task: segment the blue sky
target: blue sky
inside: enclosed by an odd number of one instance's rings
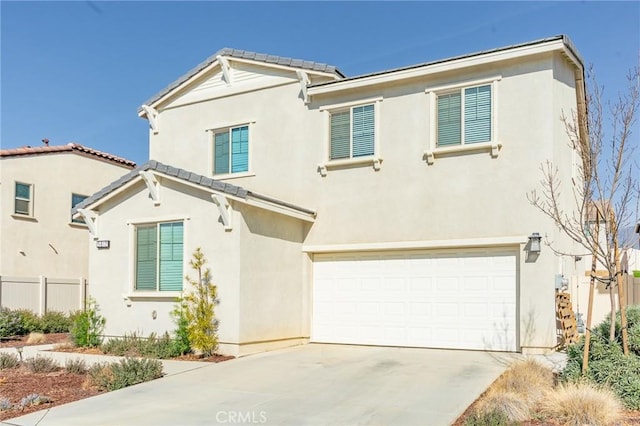
[[[394,68],[564,34],[569,35],[587,64],[592,64],[608,96],[624,89],[626,72],[638,63],[640,48],[640,2],[232,2],[15,2],[1,1],[0,5],[1,93],[0,147],[7,148],[29,145],[39,146],[45,136],[55,145],[76,142],[142,163],[148,159],[148,124],[137,116],[136,109],[147,99],[222,47],[230,47],[333,64],[349,76]]]

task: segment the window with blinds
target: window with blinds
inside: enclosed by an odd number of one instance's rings
[[[374,104],[358,106],[343,111],[331,112],[330,133],[330,160],[355,158],[374,155],[375,145],[375,107]]]
[[[135,291],[181,291],[183,279],[183,222],[170,222],[147,225],[140,225],[136,227],[136,246],[135,250],[136,256]]]
[[[492,137],[491,120],[492,109],[491,84],[475,87],[465,88],[455,92],[445,93],[438,95],[437,102],[437,146],[446,146],[490,142]]]
[[[16,182],[15,185],[14,213],[20,215],[32,216],[33,214],[32,209],[33,185],[24,183]]]
[[[218,131],[214,134],[214,157],[213,171],[214,175],[244,172],[248,172],[249,160],[249,127],[246,125]]]

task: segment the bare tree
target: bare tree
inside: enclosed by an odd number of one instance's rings
[[[578,87],[578,94],[584,93],[585,105],[578,104],[578,111],[573,111],[570,118],[563,114],[562,119],[572,148],[579,159],[572,195],[572,203],[563,204],[560,190],[562,186],[557,165],[547,162],[541,166],[543,175],[541,192],[533,190],[528,196],[530,202],[553,221],[565,235],[593,256],[592,264],[585,350],[585,362],[589,349],[593,288],[596,281],[603,283],[609,288],[611,303],[611,319],[610,340],[615,339],[615,326],[616,296],[613,289],[618,288],[618,299],[621,310],[624,353],[628,353],[626,334],[626,324],[624,287],[617,284],[621,277],[620,262],[620,248],[628,247],[631,241],[621,241],[620,227],[635,222],[640,198],[640,167],[633,157],[634,144],[638,142],[631,137],[640,105],[640,70],[636,67],[627,75],[628,89],[613,102],[604,104],[603,88],[597,85],[594,74],[590,69],[587,74],[590,85],[588,92],[584,87]],[[566,255],[578,255],[558,251],[552,242],[547,242],[556,253]],[[604,273],[597,273],[597,265],[601,266]],[[583,370],[587,367],[584,361]]]

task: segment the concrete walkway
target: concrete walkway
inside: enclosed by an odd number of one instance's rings
[[[192,362],[167,361],[165,365],[170,375],[164,378],[8,420],[4,424],[29,426],[78,425],[200,425],[223,424],[316,425],[426,425],[449,425],[496,379],[518,355],[468,351],[311,344],[283,350],[260,354],[216,364]],[[54,356],[79,356],[73,353]]]

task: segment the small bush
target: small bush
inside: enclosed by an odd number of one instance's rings
[[[23,409],[25,407],[38,405],[51,402],[51,399],[43,395],[41,395],[34,393],[26,396],[21,399],[20,405]]]
[[[635,354],[640,356],[640,347],[631,344],[631,333],[635,335],[636,331],[634,330],[636,326],[640,326],[640,305],[627,306],[626,312],[628,333],[629,337],[629,349],[635,353]],[[593,328],[593,334],[608,343],[609,337],[609,332],[611,321],[610,317],[608,316],[599,324]],[[621,315],[619,310],[616,315],[615,336],[614,342],[610,342],[622,345],[621,320]],[[634,342],[638,341],[634,337]]]
[[[6,308],[0,308],[0,337],[8,337],[22,335],[26,334],[26,330],[24,324],[21,313],[17,311]]]
[[[182,355],[191,352],[191,346],[189,338],[189,332],[188,330],[189,322],[185,314],[185,300],[179,300],[171,313],[171,315],[177,327],[175,331],[175,337],[173,341],[173,352],[178,355]]]
[[[159,338],[153,333],[147,338],[141,337],[135,333],[131,333],[119,338],[111,338],[100,346],[103,353],[118,356],[134,356],[164,359],[183,355],[180,351],[182,349],[181,345],[175,343],[167,332]]]
[[[165,359],[174,357],[184,354],[181,351],[183,347],[182,343],[176,343],[176,339],[171,338],[170,334],[166,333],[160,337],[156,337],[155,335],[151,335],[147,340],[147,344],[143,348],[142,356],[161,359]]]
[[[4,398],[0,398],[0,411],[5,411],[13,408],[13,405],[8,398],[2,397]]]
[[[140,383],[162,377],[163,372],[162,363],[158,360],[129,358],[125,358],[119,362],[108,364],[96,364],[89,369],[89,374],[92,381],[99,389],[109,391],[120,389],[128,386]]]
[[[33,312],[25,309],[21,309],[16,311],[20,317],[20,318],[24,332],[23,334],[34,332],[41,332],[42,328],[40,318]]]
[[[65,366],[64,368],[66,372],[76,374],[87,374],[88,370],[86,363],[83,359],[77,358],[75,359],[67,359],[65,362]]]
[[[193,254],[190,263],[191,268],[198,274],[196,279],[186,276],[185,278],[191,285],[192,289],[186,293],[179,302],[183,308],[183,312],[187,322],[187,329],[190,346],[199,353],[209,355],[213,353],[218,345],[218,321],[215,314],[215,307],[219,302],[217,295],[217,286],[213,283],[210,269],[206,266],[207,260],[199,247],[198,247]]]
[[[622,405],[614,393],[607,389],[599,389],[587,383],[576,383],[574,384],[561,384],[554,391],[549,393],[542,405],[542,412],[544,416],[570,426],[597,425],[605,426],[615,424],[622,419]]]
[[[635,410],[640,409],[640,356],[631,350],[628,356],[623,355],[621,340],[608,341],[608,336],[602,336],[600,332],[604,329],[608,330],[609,321],[605,320],[596,327],[596,331],[591,335],[588,370],[585,378],[582,377],[582,364],[584,344],[584,336],[578,343],[569,346],[567,352],[568,358],[566,367],[562,372],[559,379],[563,382],[575,383],[584,379],[596,385],[610,387],[620,399],[627,408]],[[640,310],[637,305],[629,308],[629,324],[634,330],[638,323]]]
[[[18,356],[15,354],[11,354],[2,352],[1,354],[0,352],[0,370],[1,370],[18,367],[20,363]]]
[[[517,362],[510,366],[496,381],[493,386],[494,391],[501,391],[514,393],[527,402],[532,411],[538,402],[545,396],[545,392],[553,387],[554,383],[554,376],[551,370],[533,359],[530,358],[525,360]]]
[[[480,415],[487,416],[490,418],[496,415],[503,415],[505,419],[511,422],[520,422],[530,419],[532,410],[530,403],[520,394],[502,389],[498,390],[490,390],[478,404],[475,411]]]
[[[133,356],[140,355],[140,349],[143,344],[141,335],[139,337],[135,332],[130,334],[126,334],[122,337],[118,338],[111,338],[99,346],[103,353],[116,356]]]
[[[73,323],[71,329],[71,336],[75,345],[81,347],[95,347],[101,344],[102,338],[102,333],[107,320],[98,313],[99,309],[97,303],[93,300],[89,298],[85,311],[73,314]]]
[[[39,332],[30,332],[27,341],[28,344],[39,344],[44,342],[45,340],[45,335]]]
[[[51,358],[47,357],[40,356],[36,356],[36,357],[25,360],[25,364],[30,371],[34,373],[47,373],[57,371],[61,368],[58,362]]]
[[[60,312],[53,311],[49,311],[44,314],[40,319],[41,327],[43,333],[66,333],[70,331],[72,324],[70,316]]]
[[[497,411],[491,411],[489,412],[482,412],[484,413],[475,412],[465,419],[464,426],[509,426],[516,425],[517,423],[510,421],[507,416],[503,412]]]

